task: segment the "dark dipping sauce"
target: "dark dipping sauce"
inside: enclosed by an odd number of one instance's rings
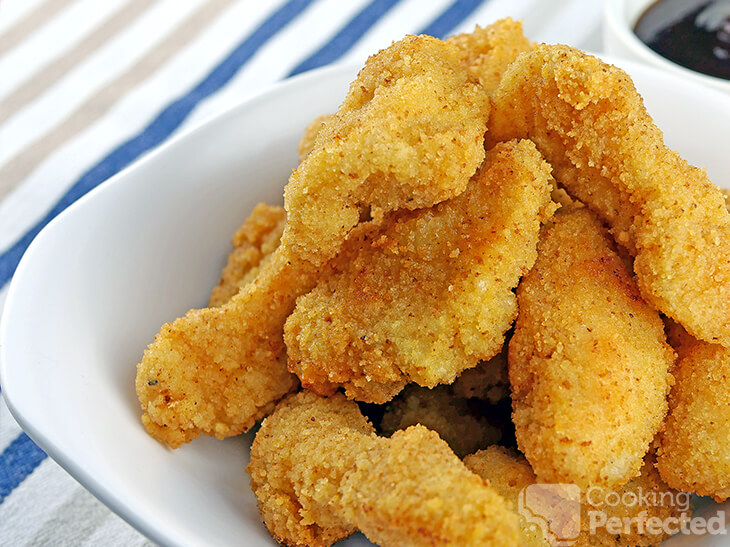
[[[728,6],[727,0],[717,0],[713,2],[694,2],[683,0],[662,0],[651,5],[640,18],[635,27],[635,34],[653,50],[667,59],[694,71],[716,77],[730,80],[730,10],[724,12],[729,15],[718,18],[708,24],[698,24],[696,16],[717,4]]]

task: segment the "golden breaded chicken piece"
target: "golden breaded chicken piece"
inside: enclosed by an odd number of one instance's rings
[[[476,367],[463,371],[451,386],[452,393],[457,397],[468,399],[475,398],[494,404],[506,398],[509,393],[509,384],[507,358],[507,346],[506,343],[502,350],[490,360],[479,363]]]
[[[673,487],[703,496],[711,496],[717,501],[723,501],[730,497],[730,350],[719,345],[698,341],[675,325],[669,329],[671,342],[675,343],[679,358],[673,371],[676,381],[669,396],[669,413],[660,436],[660,446],[657,466],[664,480]]]
[[[298,145],[298,152],[300,163],[307,157],[314,147],[317,136],[324,125],[327,122],[332,118],[332,114],[324,114],[317,117],[308,124],[302,137]]]
[[[522,53],[536,47],[523,34],[522,23],[508,17],[497,21],[484,28],[477,25],[473,32],[455,35],[447,38],[446,42],[456,45],[461,53],[462,61],[468,68],[470,72],[490,94],[495,90],[508,66]]]
[[[326,277],[309,293],[299,298],[295,310],[286,322],[285,334],[290,370],[297,374],[305,387],[325,396],[333,393],[342,385],[349,397],[368,402],[386,403],[410,381],[426,387],[452,382],[462,370],[476,366],[480,360],[492,358],[503,347],[504,335],[516,316],[516,299],[513,292],[521,277],[534,263],[541,220],[551,215],[554,209],[550,199],[549,168],[530,141],[503,143],[490,152],[483,166],[462,195],[434,207],[388,217],[381,232],[363,240],[361,247],[346,255],[337,274]]]
[[[533,44],[524,36],[521,22],[515,21],[508,17],[500,20],[484,28],[477,25],[473,32],[456,35],[447,38],[445,42],[452,44],[459,48],[461,60],[471,73],[488,92],[492,92],[497,86],[508,65],[515,60],[520,53],[534,48]],[[304,160],[314,147],[316,138],[324,124],[330,120],[332,114],[323,114],[314,119],[306,128],[303,136],[299,143],[298,150],[300,162]]]
[[[635,256],[634,270],[644,299],[681,324],[698,339],[730,346],[730,243],[730,217],[722,194],[708,179],[705,171],[688,165],[678,154],[665,146],[662,134],[648,114],[629,76],[619,69],[567,46],[540,46],[534,51],[522,55],[509,67],[493,97],[493,113],[490,119],[487,146],[511,138],[531,138],[553,167],[555,176],[568,191],[596,212],[610,227],[615,238]]]
[[[252,445],[250,463],[247,469],[263,520],[274,537],[285,545],[328,546],[359,528],[371,541],[383,546],[434,546],[438,545],[489,546],[516,545],[518,536],[517,516],[508,509],[504,500],[464,466],[437,434],[418,425],[398,432],[389,439],[376,436],[355,403],[338,394],[328,399],[304,391],[285,399],[263,423]]]
[[[730,190],[724,189],[721,188],[720,190],[725,200],[726,206],[729,212],[730,210]]]
[[[517,289],[519,315],[509,347],[509,372],[517,441],[541,481],[574,483],[583,489],[595,485],[617,487],[638,475],[644,457],[666,414],[671,377],[668,372],[675,354],[666,343],[663,324],[656,311],[643,301],[632,276],[614,250],[602,226],[586,208],[556,214],[554,223],[545,228],[538,247],[538,257],[534,267]]]
[[[392,401],[386,407],[380,426],[383,434],[389,436],[400,430],[419,424],[437,433],[451,448],[457,456],[461,457],[500,441],[501,431],[470,406],[467,399],[454,396],[450,386],[441,385],[431,389],[410,384]]]
[[[363,210],[372,207],[374,218],[396,208],[428,206],[461,193],[483,158],[483,138],[488,110],[486,92],[470,78],[459,62],[457,49],[430,37],[409,37],[370,58],[352,85],[342,106],[320,133],[315,148],[292,175],[286,189],[287,222],[279,248],[264,263],[257,277],[222,306],[190,311],[186,316],[163,326],[138,365],[136,386],[143,412],[142,421],[151,435],[175,448],[201,434],[229,437],[247,430],[273,409],[275,402],[297,386],[297,379],[287,371],[282,327],[298,296],[309,291],[321,275],[320,270],[340,248]]]
[[[595,487],[579,493],[581,504],[580,532],[570,545],[618,547],[658,545],[670,535],[661,530],[653,530],[648,524],[652,518],[661,523],[670,522],[679,524],[680,519],[687,521],[692,516],[689,495],[675,491],[664,483],[655,468],[653,454],[648,454],[639,476],[616,490],[607,490]],[[523,490],[538,481],[524,456],[495,445],[465,458],[464,462],[469,469],[483,478],[516,510]],[[519,520],[523,547],[547,547],[550,543],[538,526],[530,525],[522,515]],[[567,535],[578,531],[577,522],[573,521],[561,531]],[[609,526],[619,526],[620,533],[613,533]],[[562,507],[566,513],[571,510],[568,504]]]
[[[281,241],[291,250],[291,256],[320,265],[338,253],[346,235],[367,210],[376,221],[389,211],[403,208],[414,209],[430,206],[462,193],[469,180],[484,159],[483,140],[489,108],[488,95],[460,63],[459,49],[429,36],[409,36],[370,58],[353,83],[342,105],[320,130],[312,150],[291,176],[285,191],[285,206],[289,218]]]
[[[189,311],[185,316],[163,326],[152,344],[147,348],[137,369],[136,390],[144,412],[142,420],[148,432],[155,438],[175,448],[203,434],[224,438],[246,431],[273,409],[276,401],[298,386],[297,378],[287,371],[285,347],[283,341],[283,324],[294,305],[296,297],[313,285],[318,275],[316,269],[305,269],[288,262],[284,254],[276,251],[253,282],[245,286],[223,306]]]
[[[234,249],[229,255],[227,264],[224,268],[218,285],[213,289],[209,302],[209,308],[223,305],[245,285],[252,281],[259,273],[261,264],[264,259],[272,254],[279,244],[286,220],[285,210],[281,207],[259,203],[234,235],[232,241]]]

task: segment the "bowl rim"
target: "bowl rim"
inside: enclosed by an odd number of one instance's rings
[[[154,522],[117,495],[98,477],[86,471],[73,455],[60,448],[41,431],[41,427],[24,417],[22,410],[16,405],[14,390],[5,390],[10,353],[9,344],[12,319],[18,314],[17,309],[22,308],[18,280],[29,267],[38,248],[44,245],[48,234],[54,231],[56,226],[66,221],[67,217],[74,215],[98,194],[123,182],[130,174],[202,128],[229,116],[238,109],[255,107],[256,102],[273,93],[281,93],[311,80],[325,79],[330,74],[354,74],[362,65],[358,63],[343,62],[322,67],[270,85],[256,93],[244,97],[230,107],[175,135],[153,150],[105,181],[72,204],[55,218],[39,233],[22,258],[14,276],[9,285],[4,309],[0,321],[0,383],[6,403],[13,417],[32,440],[87,490],[111,510],[147,537],[162,545],[174,544],[177,539],[168,532],[155,528]],[[677,76],[636,61],[615,56],[600,54],[599,58],[609,63],[618,65],[630,74],[638,72],[653,73],[662,78],[677,78]],[[693,86],[704,94],[709,93],[725,99],[725,94],[687,80],[683,85]],[[17,348],[12,355],[17,358]]]
[[[730,80],[709,75],[687,68],[664,57],[653,50],[640,40],[629,23],[625,14],[626,0],[604,0],[603,13],[605,25],[616,37],[640,59],[646,62],[686,77],[692,78],[701,83],[720,89],[730,91]],[[656,0],[646,0],[646,8]]]

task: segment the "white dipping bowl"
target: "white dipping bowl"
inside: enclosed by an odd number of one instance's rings
[[[336,110],[356,72],[356,67],[330,67],[293,78],[209,121],[199,128],[170,140],[69,207],[40,233],[22,259],[10,287],[0,327],[0,378],[4,397],[15,418],[33,440],[94,495],[159,545],[224,547],[230,545],[271,546],[275,544],[261,522],[245,471],[253,433],[221,441],[205,436],[173,452],[150,437],[143,428],[134,383],[137,362],[162,325],[194,307],[204,306],[229,252],[231,235],[257,202],[281,203],[283,188],[292,167],[297,166],[297,144],[308,122],[318,115]],[[630,73],[656,123],[664,130],[667,143],[692,163],[706,168],[716,184],[730,188],[727,147],[730,138],[730,103],[725,95],[644,65],[610,59]],[[715,538],[678,538],[670,540],[672,546],[709,546]],[[341,544],[349,547],[371,545],[359,533]]]
[[[606,53],[625,58],[650,64],[662,69],[730,94],[730,81],[700,73],[684,67],[669,60],[654,51],[640,40],[633,30],[641,15],[657,0],[604,0],[603,48]],[[707,0],[668,0],[676,4],[690,6],[698,6],[707,2]]]

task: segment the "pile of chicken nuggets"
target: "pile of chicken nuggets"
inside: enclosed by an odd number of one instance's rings
[[[575,484],[583,517],[599,495],[664,494],[656,505],[603,504],[624,527],[589,529],[584,517],[568,539],[579,545],[656,545],[676,530],[646,526],[650,520],[690,519],[692,508],[678,502],[680,491],[724,500],[730,496],[730,216],[721,190],[666,146],[627,73],[568,46],[535,45],[524,37],[520,24],[507,19],[443,41],[427,36],[409,36],[369,58],[337,112],[313,120],[299,145],[300,162],[285,188],[285,207],[258,204],[233,238],[234,248],[208,306],[163,326],[138,365],[136,387],[148,433],[174,449],[202,434],[225,438],[247,431],[265,417],[252,445],[248,474],[264,522],[275,539],[285,545],[328,546],[359,530],[378,545],[549,545],[552,531],[533,526],[517,508],[524,490],[534,484]]]

